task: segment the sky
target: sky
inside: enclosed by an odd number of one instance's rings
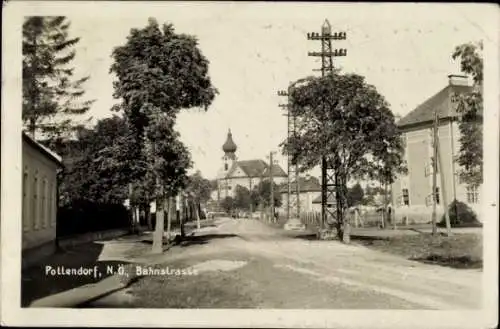
[[[286,138],[287,127],[285,114],[279,105],[286,100],[276,94],[278,90],[285,89],[290,82],[306,76],[321,74],[312,70],[320,67],[319,59],[306,55],[310,51],[319,51],[321,46],[318,41],[307,41],[307,32],[319,32],[324,20],[328,19],[334,31],[346,31],[348,40],[333,42],[333,48],[347,48],[347,56],[334,59],[334,65],[345,71],[363,75],[386,98],[395,114],[405,115],[428,98],[446,86],[449,74],[460,74],[460,65],[451,58],[454,47],[464,42],[493,39],[491,32],[481,28],[481,5],[400,4],[282,3],[175,3],[153,2],[134,7],[132,3],[125,2],[107,7],[103,5],[86,14],[71,12],[67,15],[71,22],[70,35],[82,38],[76,48],[77,53],[74,63],[77,75],[91,75],[85,86],[86,97],[96,100],[88,114],[95,120],[111,116],[110,106],[120,101],[112,98],[114,76],[109,73],[112,48],[124,44],[131,28],[140,28],[147,25],[148,17],[155,17],[159,23],[173,23],[176,32],[194,35],[199,39],[199,48],[209,61],[209,74],[219,93],[207,112],[197,109],[188,109],[181,112],[176,126],[184,143],[190,148],[195,170],[200,170],[205,177],[214,178],[222,163],[222,147],[229,128],[238,147],[236,154],[239,160],[256,159],[268,160],[269,151],[277,151],[275,158],[286,171],[286,158],[280,154],[279,144]]]

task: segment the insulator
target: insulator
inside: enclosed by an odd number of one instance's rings
[[[338,37],[339,37],[337,32],[335,32],[333,36],[334,39],[338,39]]]

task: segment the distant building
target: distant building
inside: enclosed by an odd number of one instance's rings
[[[244,160],[237,160],[236,153],[237,147],[233,140],[231,131],[229,130],[226,141],[222,148],[224,153],[222,166],[217,175],[217,189],[211,196],[216,200],[221,200],[229,196],[234,197],[236,188],[239,185],[251,190],[263,180],[268,179],[270,175],[270,165],[265,161],[260,159]],[[278,165],[274,164],[272,167],[273,179],[275,183],[279,185],[287,180],[287,173]]]
[[[321,187],[320,182],[318,178],[311,176],[307,175],[304,177],[299,177],[299,189],[300,209],[301,213],[308,212],[321,211],[321,204],[318,206],[312,202],[318,197],[321,197]],[[288,188],[288,185],[285,181],[280,187],[279,191],[281,195],[282,205],[279,209],[280,212],[286,212]],[[296,182],[295,180],[291,182],[291,195],[294,199],[296,195]]]
[[[458,174],[460,169],[456,161],[460,146],[459,140],[460,136],[457,120],[458,116],[454,102],[454,95],[470,92],[472,88],[468,84],[467,76],[449,75],[449,85],[428,99],[403,118],[397,124],[402,132],[405,143],[405,156],[409,171],[407,175],[399,177],[392,187],[392,200],[397,218],[407,216],[417,222],[430,222],[433,201],[432,192],[432,159],[433,155],[432,134],[434,111],[437,110],[439,117],[438,137],[443,168],[443,173],[438,170],[437,177],[436,201],[438,205],[438,215],[442,216],[443,187],[446,189],[447,199],[448,204],[455,198],[460,201],[467,203],[480,217],[480,186],[468,186],[461,181]],[[441,185],[441,175],[444,175],[445,187]]]
[[[29,265],[46,255],[50,254],[55,250],[56,244],[56,219],[58,199],[58,192],[57,171],[62,165],[62,161],[59,156],[33,139],[29,135],[23,133],[22,138],[22,160],[23,164],[22,195],[22,240],[23,266]]]

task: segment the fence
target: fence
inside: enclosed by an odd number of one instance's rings
[[[360,222],[359,224],[365,227],[372,227],[379,226],[382,221],[382,212],[372,211],[366,211],[360,214]],[[321,212],[303,212],[300,219],[302,223],[309,226],[320,225],[321,221]],[[352,225],[355,225],[354,215],[346,212],[346,217]]]

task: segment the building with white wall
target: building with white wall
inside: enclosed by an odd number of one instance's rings
[[[56,245],[56,224],[58,189],[57,173],[62,164],[61,158],[56,154],[47,148],[37,142],[28,135],[23,133],[22,138],[22,166],[23,170],[22,187],[22,240],[23,266],[27,266],[45,255],[52,253],[55,249]]]
[[[239,185],[246,188],[250,191],[262,181],[270,178],[271,170],[274,182],[279,185],[287,181],[287,173],[278,165],[273,163],[272,167],[265,161],[260,159],[242,160],[237,160],[236,153],[237,147],[233,140],[231,131],[229,130],[226,141],[222,148],[224,153],[222,166],[217,175],[217,190],[211,195],[217,200],[221,200],[227,197],[235,197],[236,186]]]
[[[319,179],[313,176],[307,175],[304,177],[299,177],[299,187],[298,185],[299,193],[299,204],[301,213],[308,212],[316,212],[321,211],[321,203],[319,206],[313,202],[316,198],[321,197],[321,185]],[[287,213],[286,212],[288,193],[288,185],[285,181],[280,187],[279,191],[281,195],[282,205],[278,210],[283,213]],[[291,196],[294,200],[296,197],[297,189],[296,182],[297,181],[293,180],[290,185],[291,192]]]
[[[397,219],[406,216],[417,222],[430,222],[433,205],[432,184],[433,130],[434,114],[436,110],[439,118],[438,133],[438,139],[443,170],[437,172],[437,187],[435,197],[437,205],[438,216],[442,216],[443,189],[445,189],[448,205],[454,198],[469,205],[476,213],[480,220],[480,186],[469,186],[461,181],[459,175],[460,168],[456,161],[460,148],[459,138],[458,117],[454,100],[457,94],[466,93],[472,90],[466,76],[449,75],[449,85],[424,102],[398,122],[405,144],[405,155],[408,168],[408,174],[398,178],[392,186],[393,203]],[[443,187],[441,181],[441,175],[444,181]]]

